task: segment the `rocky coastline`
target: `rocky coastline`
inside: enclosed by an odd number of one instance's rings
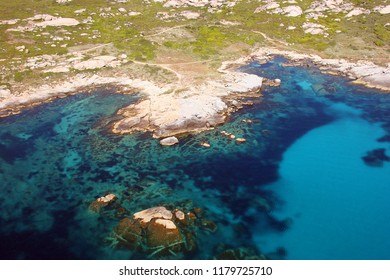
[[[109,85],[117,87],[119,92],[126,94],[134,92],[142,92],[142,99],[137,103],[121,109],[117,113],[119,118],[112,126],[112,132],[118,134],[126,134],[136,132],[151,132],[154,138],[162,138],[179,135],[185,133],[196,133],[210,129],[225,122],[230,113],[238,110],[248,104],[247,99],[261,96],[260,90],[263,85],[263,78],[250,74],[238,72],[237,68],[254,60],[268,62],[273,56],[280,55],[289,58],[293,64],[303,65],[309,61],[320,67],[322,71],[330,74],[346,76],[354,82],[377,88],[386,92],[390,92],[390,64],[385,67],[376,65],[369,61],[362,61],[352,62],[341,59],[324,59],[317,55],[309,54],[301,54],[291,51],[281,50],[274,48],[261,48],[254,51],[251,55],[232,61],[224,61],[218,71],[218,78],[209,78],[201,83],[183,88],[174,83],[168,83],[162,86],[149,81],[128,78],[124,75],[118,75],[114,77],[106,77],[98,75],[79,74],[65,82],[52,85],[45,85],[35,88],[31,88],[19,93],[12,93],[7,89],[0,89],[3,97],[0,101],[0,117],[17,114],[24,108],[33,106],[57,98],[100,87]],[[276,86],[283,81],[283,77],[274,81],[264,81],[264,85],[271,85]]]
[[[320,70],[327,74],[344,76],[351,80],[354,83],[361,84],[368,87],[378,89],[386,92],[390,92],[390,63],[388,63],[386,67],[377,65],[370,61],[364,60],[359,60],[354,62],[343,59],[336,59],[322,58],[321,56],[313,54],[302,54],[292,51],[281,50],[274,48],[260,48],[245,60],[241,63],[245,64],[252,60],[270,60],[272,57],[277,55],[286,57],[294,63],[298,65],[305,65],[309,61],[320,68]]]

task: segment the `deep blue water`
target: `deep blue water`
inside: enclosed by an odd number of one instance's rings
[[[208,132],[181,138],[178,146],[163,147],[147,133],[123,136],[110,134],[110,124],[115,118],[116,110],[137,100],[139,95],[122,95],[106,89],[60,99],[25,111],[20,115],[0,119],[0,257],[4,259],[115,259],[148,258],[142,253],[113,248],[108,241],[113,229],[121,219],[145,208],[162,205],[172,210],[178,208],[188,212],[195,208],[204,208],[204,218],[215,222],[219,229],[214,233],[200,229],[196,233],[197,251],[176,257],[191,259],[211,259],[226,249],[246,247],[272,258],[301,259],[390,259],[390,162],[376,158],[364,161],[363,158],[378,149],[390,156],[390,94],[350,84],[345,78],[324,75],[314,67],[284,67],[285,58],[278,57],[264,65],[252,63],[240,70],[271,78],[282,78],[282,86],[264,88],[262,97],[254,99],[255,104],[233,115],[226,124]],[[117,194],[116,207],[109,207],[98,214],[87,209],[96,198],[110,192]],[[221,136],[222,129],[248,140],[240,145]],[[209,142],[212,148],[205,148],[198,145],[203,141]],[[252,124],[244,123],[244,119],[255,120]]]

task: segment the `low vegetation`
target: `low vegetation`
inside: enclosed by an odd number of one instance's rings
[[[326,17],[321,17],[317,19],[307,18],[305,13],[295,17],[289,17],[264,11],[255,13],[256,9],[265,3],[258,1],[246,0],[238,1],[234,7],[221,6],[218,12],[208,12],[208,7],[199,8],[185,7],[172,9],[163,7],[164,3],[140,0],[132,0],[125,3],[119,3],[112,0],[73,0],[65,4],[59,4],[54,0],[15,0],[3,2],[0,6],[0,20],[20,19],[16,24],[0,24],[0,79],[3,84],[11,81],[20,82],[36,75],[28,72],[22,65],[30,58],[46,54],[64,56],[76,47],[112,43],[112,48],[108,49],[105,54],[126,54],[129,60],[144,61],[153,61],[161,48],[183,51],[195,59],[221,59],[232,54],[232,48],[227,51],[231,45],[240,45],[235,50],[240,53],[256,46],[278,45],[295,50],[321,53],[328,56],[340,56],[348,52],[334,53],[337,48],[350,48],[352,57],[354,50],[376,51],[382,57],[390,53],[390,27],[388,23],[388,16],[373,12],[368,15],[363,14],[349,18],[345,18],[345,13],[326,13]],[[81,23],[76,26],[47,27],[21,31],[10,31],[9,29],[28,25],[25,19],[38,14],[48,14],[52,16],[74,18]],[[387,1],[377,0],[371,1],[347,0],[357,7],[372,9],[380,5],[384,5]],[[314,35],[306,32],[302,27],[305,22],[320,24],[324,29],[324,33]],[[200,17],[190,20],[180,14],[185,11],[198,12]],[[296,4],[304,9],[308,9],[313,1],[303,0]],[[186,36],[180,35],[180,31],[185,32]],[[357,37],[361,40],[350,40]],[[176,29],[168,33],[171,28]],[[285,3],[281,6],[290,5]]]

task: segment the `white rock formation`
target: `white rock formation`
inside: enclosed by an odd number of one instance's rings
[[[296,17],[302,15],[303,11],[302,11],[301,7],[297,6],[288,6],[284,8],[282,14],[289,17]]]
[[[21,20],[17,19],[12,19],[10,20],[0,20],[0,25],[12,25],[17,23]]]
[[[308,23],[304,23],[302,27],[303,28],[305,33],[311,34],[313,35],[324,34],[324,32],[327,28],[325,26],[318,24],[310,22],[306,22]]]
[[[160,219],[171,220],[173,216],[172,212],[168,210],[164,207],[152,207],[154,208],[149,208],[136,213],[133,216],[133,218],[140,221],[140,222],[145,224],[150,222],[151,220],[156,218]]]
[[[0,90],[0,99],[9,97],[11,95],[11,91],[8,89],[4,87],[1,87]]]
[[[170,137],[165,138],[161,140],[160,139],[160,144],[163,146],[171,146],[176,144],[180,142],[179,141],[176,137],[172,136]]]
[[[183,212],[180,210],[179,210],[175,212],[175,217],[179,220],[183,220],[185,219],[185,215],[184,212]]]
[[[175,224],[170,220],[161,219],[157,219],[156,221],[155,219],[155,223],[163,226],[167,229],[172,230],[177,228]]]
[[[390,5],[386,5],[388,6],[379,6],[374,9],[374,11],[379,12],[381,14],[389,14],[390,12]]]
[[[369,10],[361,8],[356,8],[352,10],[344,17],[350,18],[348,17],[358,16],[364,14],[369,14],[370,12]]]
[[[187,19],[197,19],[199,18],[201,14],[199,12],[187,11],[183,11],[182,13],[181,11],[181,16],[185,17]]]

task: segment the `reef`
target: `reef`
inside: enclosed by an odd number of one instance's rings
[[[384,162],[390,162],[390,157],[386,155],[386,149],[382,148],[378,148],[380,149],[375,149],[371,151],[367,152],[367,154],[366,155],[362,157],[363,161],[369,166],[376,167],[382,167],[384,164]]]

